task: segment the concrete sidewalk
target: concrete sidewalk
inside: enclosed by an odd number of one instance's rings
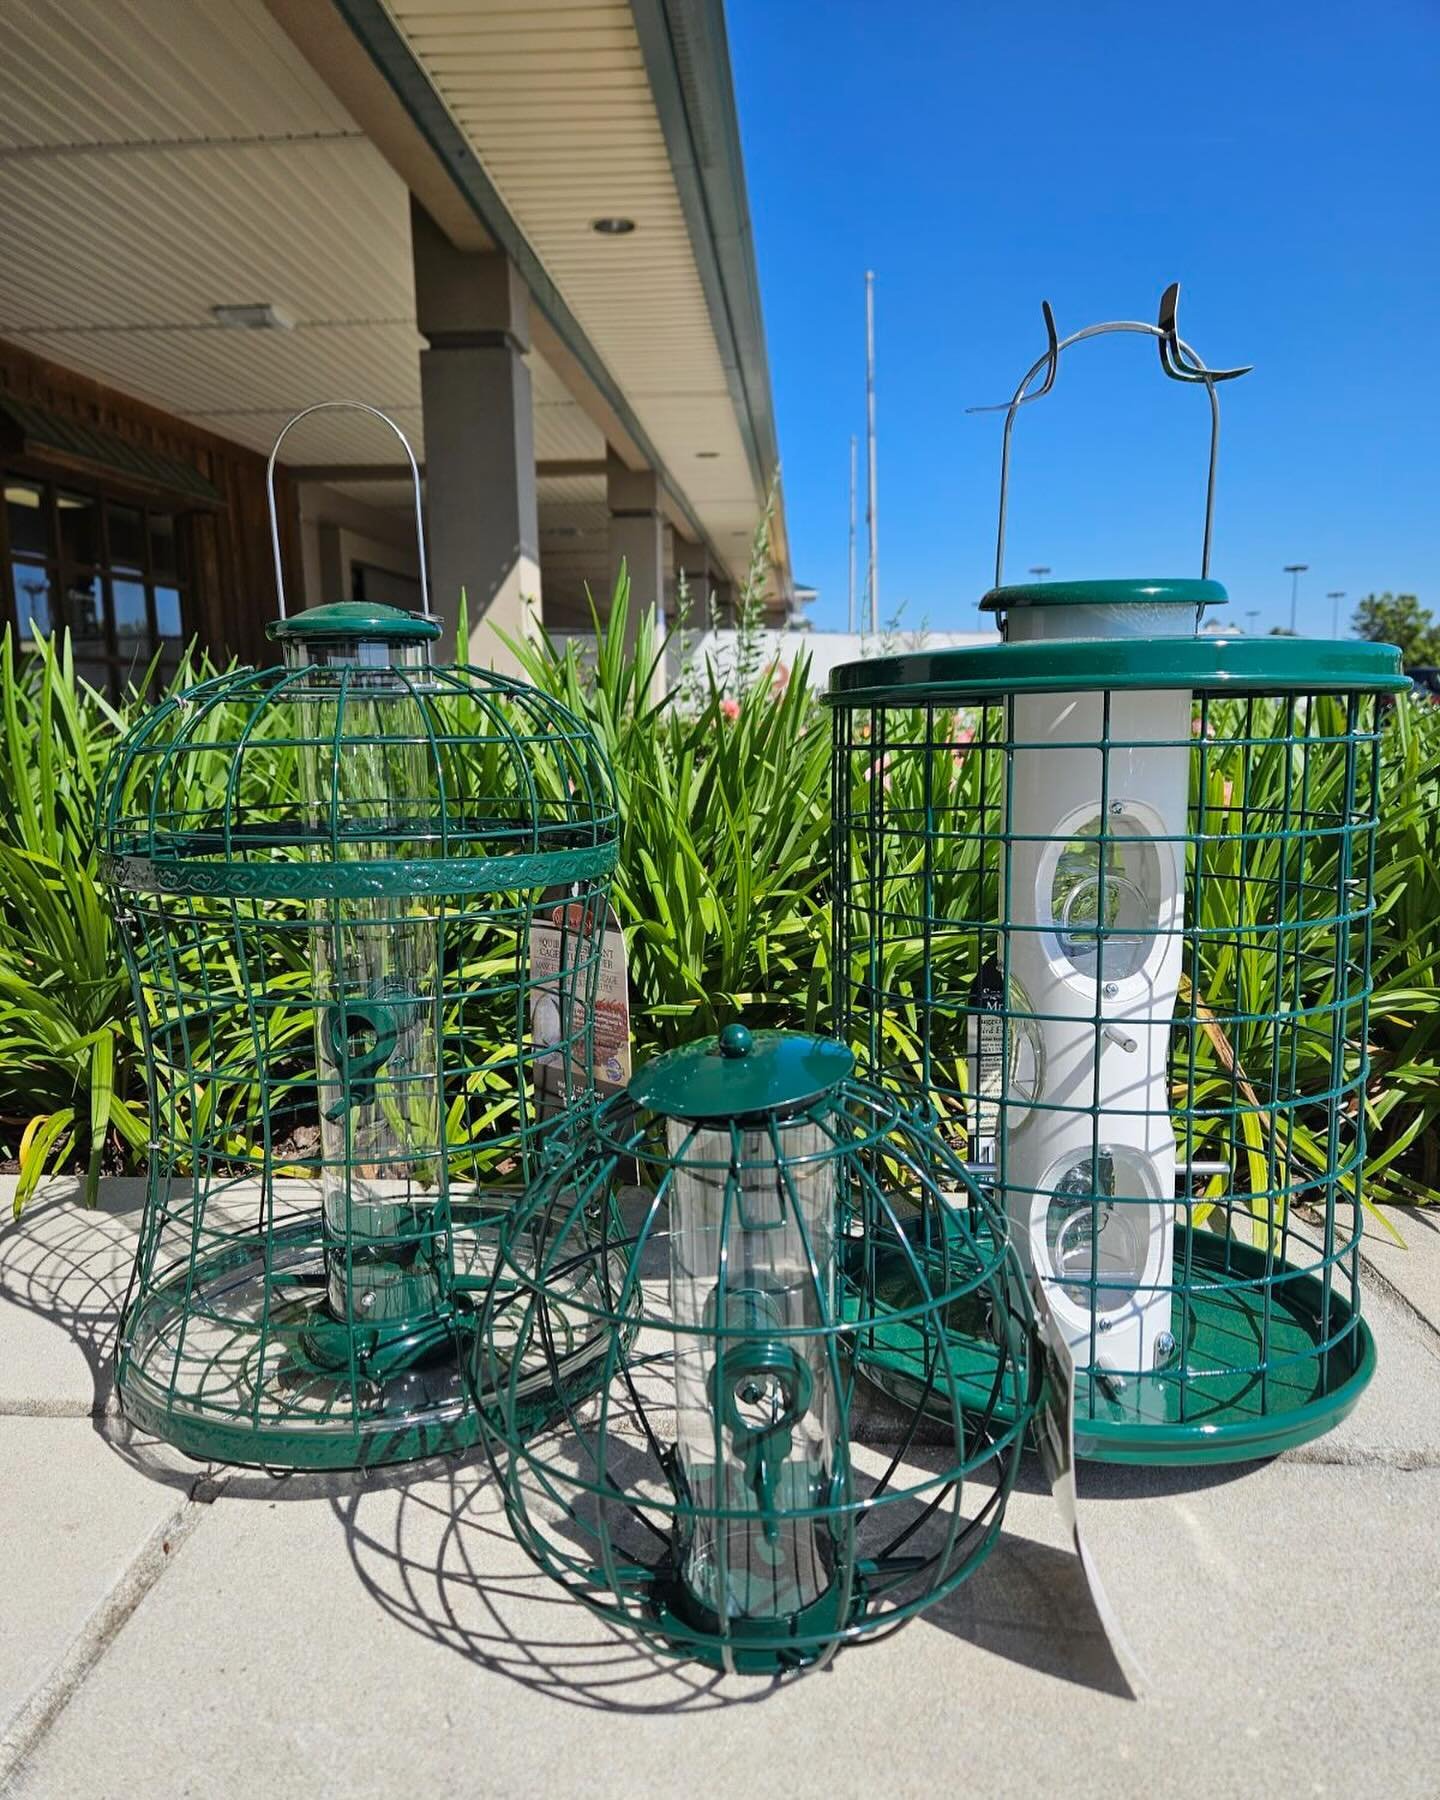
[[[999,1551],[950,1601],[886,1641],[841,1655],[830,1672],[777,1687],[660,1663],[598,1624],[534,1572],[510,1540],[478,1458],[367,1477],[291,1478],[200,1468],[132,1435],[114,1412],[108,1361],[138,1216],[139,1184],[115,1182],[90,1214],[58,1183],[0,1241],[0,1527],[5,1551],[0,1640],[0,1792],[42,1797],[386,1794],[668,1796],[1024,1795],[1029,1796],[1440,1795],[1440,1215],[1395,1214],[1408,1250],[1375,1238],[1366,1306],[1380,1350],[1380,1373],[1354,1415],[1333,1435],[1272,1464],[1191,1475],[1081,1467],[1082,1526],[1146,1679],[1145,1697],[1131,1699],[1096,1620],[1054,1506],[1032,1468],[1012,1502]]]

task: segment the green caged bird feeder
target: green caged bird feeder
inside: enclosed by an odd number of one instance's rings
[[[1106,323],[1058,341],[1047,305],[1048,346],[1006,406],[995,587],[982,604],[1002,622],[1003,644],[890,657],[838,669],[833,676],[837,1014],[875,1079],[917,1079],[929,1094],[938,1129],[999,1204],[1077,1364],[1076,1447],[1081,1456],[1141,1463],[1217,1462],[1269,1455],[1325,1432],[1350,1410],[1374,1370],[1374,1346],[1360,1310],[1359,1276],[1376,774],[1384,706],[1406,687],[1396,650],[1368,643],[1246,638],[1199,625],[1226,592],[1208,577],[1218,430],[1216,383],[1247,371],[1210,371],[1178,336],[1173,287],[1155,324]],[[1151,336],[1167,376],[1206,387],[1213,426],[1200,579],[1001,584],[1011,432],[1019,407],[1051,390],[1062,350],[1114,330]]]
[[[542,1162],[549,1133],[592,1094],[593,1004],[618,827],[611,773],[588,728],[552,698],[488,670],[431,665],[438,631],[422,578],[421,613],[349,601],[287,615],[276,532],[281,668],[231,670],[145,712],[117,749],[99,811],[101,863],[121,926],[147,1062],[151,1120],[148,1200],[119,1342],[117,1386],[129,1420],[199,1457],[292,1468],[347,1468],[463,1447],[478,1433],[469,1352],[502,1221]],[[556,1403],[547,1373],[522,1370],[513,1385],[539,1419]],[[531,971],[531,930],[541,923],[561,940],[544,980]],[[583,1384],[588,1352],[578,1341],[561,1380]]]
[[[951,1157],[895,1096],[854,1079],[852,1055],[837,1042],[728,1026],[717,1040],[665,1054],[637,1073],[628,1090],[582,1121],[511,1224],[477,1341],[477,1386],[495,1397],[482,1423],[510,1523],[527,1554],[580,1602],[663,1652],[735,1673],[782,1673],[828,1662],[840,1645],[882,1633],[941,1598],[981,1562],[997,1539],[1032,1409],[1031,1311],[1002,1223]],[[532,1432],[519,1375],[539,1345],[558,1382],[577,1319],[577,1307],[608,1340],[599,1392],[570,1402],[551,1430]],[[894,1407],[856,1379],[864,1344],[905,1377],[912,1393]],[[962,1314],[976,1329],[963,1357],[955,1354],[945,1323]],[[905,1293],[906,1305],[876,1307],[880,1290]]]

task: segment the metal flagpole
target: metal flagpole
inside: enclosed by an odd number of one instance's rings
[[[869,630],[872,636],[878,634],[878,524],[874,368],[874,272],[866,271],[866,333],[867,355],[866,378],[868,482],[867,494]]]
[[[849,530],[848,537],[848,596],[847,631],[853,635],[856,625],[856,516],[857,472],[857,437],[852,433],[850,440]]]

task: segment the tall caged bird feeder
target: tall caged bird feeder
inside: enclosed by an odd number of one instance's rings
[[[1405,689],[1397,651],[1377,644],[1236,636],[1200,623],[1227,595],[1208,575],[1218,430],[1217,383],[1247,371],[1210,371],[1177,333],[1173,287],[1156,323],[1094,325],[1060,342],[1046,306],[1049,345],[1006,406],[995,588],[981,604],[1001,621],[1004,643],[849,664],[833,674],[837,1012],[876,1079],[917,1078],[930,1096],[938,1129],[999,1204],[1077,1364],[1076,1445],[1081,1455],[1141,1463],[1222,1461],[1269,1455],[1325,1432],[1353,1406],[1375,1367],[1358,1284],[1377,759],[1386,698]],[[1212,425],[1201,578],[1002,585],[1010,441],[1017,410],[1053,387],[1061,351],[1115,330],[1157,339],[1165,374],[1206,388]]]
[[[591,1094],[593,1004],[617,828],[612,778],[590,731],[552,698],[488,670],[431,665],[438,632],[422,577],[420,613],[347,601],[287,615],[277,533],[280,668],[231,670],[145,712],[116,751],[98,817],[103,870],[121,924],[148,1069],[152,1137],[146,1214],[119,1342],[118,1389],[128,1418],[196,1456],[284,1467],[345,1468],[460,1447],[477,1435],[469,1351],[500,1224],[542,1162],[547,1134]],[[562,941],[543,981],[531,971],[531,927],[543,919]],[[522,1371],[512,1387],[541,1417],[555,1402],[547,1372]],[[578,1342],[562,1379],[583,1382],[587,1350]]]
[[[477,1344],[478,1386],[496,1395],[483,1426],[510,1522],[528,1554],[578,1600],[667,1653],[738,1673],[780,1673],[826,1662],[840,1645],[877,1634],[937,1601],[978,1565],[997,1539],[1031,1411],[1030,1311],[1022,1279],[1001,1222],[955,1162],[894,1096],[854,1079],[852,1055],[836,1042],[730,1026],[715,1040],[661,1056],[575,1132],[567,1155],[551,1164],[508,1234]],[[602,1386],[545,1432],[531,1433],[519,1374],[539,1345],[557,1382],[579,1315],[607,1337]],[[857,1349],[864,1343],[904,1377],[911,1397],[891,1409],[857,1382]],[[956,1356],[945,1325],[961,1314],[974,1323],[976,1343]],[[880,1290],[905,1293],[905,1305],[876,1308]]]

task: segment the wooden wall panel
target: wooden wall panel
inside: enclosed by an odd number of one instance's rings
[[[216,658],[265,663],[273,659],[264,628],[277,612],[265,486],[265,457],[83,376],[0,341],[0,400],[9,395],[102,430],[122,440],[190,464],[213,485],[223,500],[219,510],[194,509],[188,516],[197,630]],[[277,496],[282,526],[282,547],[289,582],[298,593],[301,567],[297,499],[293,483],[283,468],[278,471]],[[123,492],[123,478],[105,484]]]

